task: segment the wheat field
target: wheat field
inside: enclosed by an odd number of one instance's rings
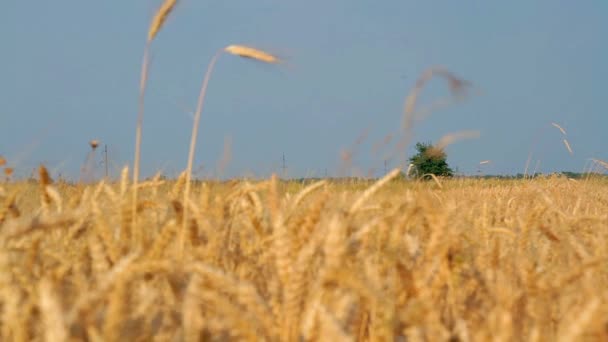
[[[184,176],[174,182],[154,179],[140,183],[136,226],[132,226],[129,177],[126,168],[120,181],[85,185],[54,182],[43,167],[38,181],[5,183],[0,186],[0,332],[2,341],[396,341],[539,341],[606,340],[608,336],[608,181],[596,179],[574,181],[563,177],[548,177],[531,180],[495,180],[451,179],[436,183],[393,179],[395,172],[378,181],[296,183],[272,178],[265,181],[195,182],[187,204],[183,202]],[[191,212],[183,251],[178,242],[185,204]]]
[[[58,183],[43,165],[36,180],[10,180],[14,170],[0,157],[5,179],[0,185],[0,341],[335,341],[607,341],[608,335],[608,179],[597,177],[576,180],[558,176],[516,180],[468,178],[405,180],[397,168],[378,180],[327,180],[301,182],[281,180],[274,176],[267,180],[190,181],[198,131],[207,85],[216,60],[223,53],[268,64],[284,64],[279,56],[248,46],[231,44],[219,50],[209,62],[198,97],[186,170],[178,179],[139,179],[145,97],[152,45],[179,1],[164,0],[150,23],[141,68],[132,177],[126,167],[117,181],[103,180],[96,183]],[[400,153],[405,151],[415,122],[463,97],[471,85],[444,68],[431,67],[422,73],[404,104]],[[445,79],[451,95],[418,109],[418,99],[425,85],[434,77]],[[469,131],[446,134],[437,146],[441,149],[459,139],[476,137],[479,132]],[[563,133],[562,141],[571,156],[574,152],[561,125],[551,123]],[[100,142],[94,139],[90,143],[93,152]]]

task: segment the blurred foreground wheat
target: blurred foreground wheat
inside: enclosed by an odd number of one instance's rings
[[[326,181],[306,185],[272,180],[260,182],[196,183],[187,204],[183,202],[184,180],[164,182],[157,178],[140,184],[137,225],[133,227],[127,170],[118,184],[102,183],[90,186],[55,183],[41,168],[41,183],[7,183],[0,185],[0,332],[2,341],[42,340],[141,341],[257,340],[276,341],[409,341],[606,340],[608,319],[608,182],[594,179],[576,182],[563,178],[547,178],[530,181],[442,180],[442,189],[432,182],[417,183],[387,178],[376,183],[364,182],[348,184]],[[191,212],[184,251],[178,250],[177,234],[181,230],[185,204]]]

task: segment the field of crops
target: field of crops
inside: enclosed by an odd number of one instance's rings
[[[378,181],[297,183],[278,180],[194,183],[188,203],[183,200],[185,177],[175,181],[150,180],[140,183],[136,218],[133,214],[128,173],[124,171],[122,181],[84,185],[54,183],[43,170],[39,182],[0,183],[0,340],[181,341],[265,340],[270,341],[375,341],[608,340],[608,182],[600,179],[576,180],[559,177],[517,181],[458,179],[421,182],[393,179],[395,172]],[[184,222],[184,208],[187,204],[190,213]]]

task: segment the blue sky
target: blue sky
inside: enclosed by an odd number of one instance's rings
[[[608,76],[608,1],[585,1],[433,2],[411,1],[315,0],[300,2],[277,0],[208,1],[182,0],[153,44],[144,122],[142,163],[143,177],[162,170],[171,175],[185,168],[192,121],[188,112],[193,110],[206,66],[216,50],[232,43],[248,44],[281,55],[289,64],[276,67],[224,55],[219,60],[211,80],[203,114],[195,164],[201,176],[214,174],[221,159],[226,141],[231,141],[231,160],[224,172],[225,176],[257,175],[263,178],[280,169],[283,153],[291,176],[335,175],[341,170],[340,151],[353,148],[353,165],[347,172],[380,175],[388,148],[377,149],[387,135],[398,136],[402,118],[403,100],[425,68],[440,64],[472,83],[482,92],[462,103],[435,112],[415,126],[413,141],[436,141],[452,131],[479,130],[480,138],[458,142],[447,148],[449,163],[463,173],[475,173],[479,160],[493,160],[484,168],[487,173],[522,173],[530,150],[534,148],[534,164],[540,158],[540,171],[582,170],[587,158],[608,159],[605,134],[608,123],[608,102],[605,95]],[[7,0],[0,15],[1,64],[0,69],[0,152],[23,176],[42,161],[57,173],[76,178],[89,150],[87,143],[93,137],[108,145],[111,173],[132,162],[140,67],[148,24],[160,1],[32,1]],[[444,82],[432,81],[421,99],[427,103],[448,93]],[[575,156],[570,156],[563,145],[561,134],[550,122],[556,122],[566,129]]]

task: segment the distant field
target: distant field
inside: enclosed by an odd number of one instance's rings
[[[140,182],[136,222],[133,227],[130,190],[126,175],[123,182],[85,186],[43,182],[0,183],[0,332],[2,341],[40,340],[141,341],[257,340],[278,341],[406,341],[411,341],[608,340],[608,180],[573,180],[561,177],[526,180],[483,180],[461,179],[421,182],[390,180],[376,185],[372,182],[334,183],[327,181],[311,184],[270,180],[263,182],[198,183],[191,188],[189,222],[183,222],[183,181]]]

